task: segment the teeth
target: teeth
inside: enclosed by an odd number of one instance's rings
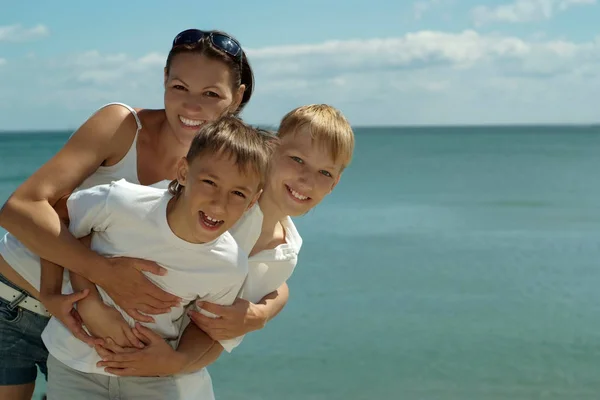
[[[304,196],[294,190],[290,188],[288,188],[291,194],[296,198],[300,200],[305,200],[309,198],[306,196]]]
[[[186,126],[195,127],[202,125],[205,121],[203,120],[195,120],[186,118],[182,116],[179,116],[180,121],[184,123]]]
[[[204,219],[212,224],[216,224],[222,221],[211,217],[204,213],[202,213],[204,217]]]

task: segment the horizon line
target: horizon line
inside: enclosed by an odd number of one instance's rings
[[[372,125],[352,125],[352,129],[362,129],[366,128],[373,129],[386,129],[393,128],[410,129],[433,128],[475,128],[530,127],[590,127],[588,128],[600,127],[600,122],[590,122],[586,123],[582,122],[564,122],[556,123],[527,122],[523,123],[492,123],[488,124],[482,123],[461,123],[439,124],[400,124],[394,125],[390,124]],[[36,129],[29,129],[25,128],[13,129],[0,129],[0,134],[11,133],[47,133],[70,132],[74,132],[79,128]],[[259,123],[247,123],[252,126],[275,129],[277,124]]]

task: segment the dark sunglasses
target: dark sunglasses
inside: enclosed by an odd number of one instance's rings
[[[236,40],[229,36],[224,34],[213,32],[207,32],[196,29],[188,29],[178,34],[173,41],[172,47],[183,45],[192,45],[197,43],[205,37],[209,38],[211,42],[215,47],[236,59],[242,59],[242,47]]]

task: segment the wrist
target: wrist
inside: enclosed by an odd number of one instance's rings
[[[265,327],[269,319],[269,311],[267,306],[263,304],[254,304],[254,308],[255,320],[259,330]]]
[[[87,269],[85,274],[79,274],[91,282],[99,286],[103,287],[109,282],[112,275],[112,271],[113,265],[109,260],[111,259],[98,255],[93,261],[92,267]]]

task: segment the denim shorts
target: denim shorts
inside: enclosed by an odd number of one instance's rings
[[[10,301],[0,298],[0,386],[28,384],[36,380],[38,366],[47,378],[47,368],[46,364],[48,352],[41,338],[41,334],[49,321],[49,317],[45,317],[20,307],[10,308]],[[8,281],[4,276],[0,275],[0,281],[24,293],[28,293]]]

